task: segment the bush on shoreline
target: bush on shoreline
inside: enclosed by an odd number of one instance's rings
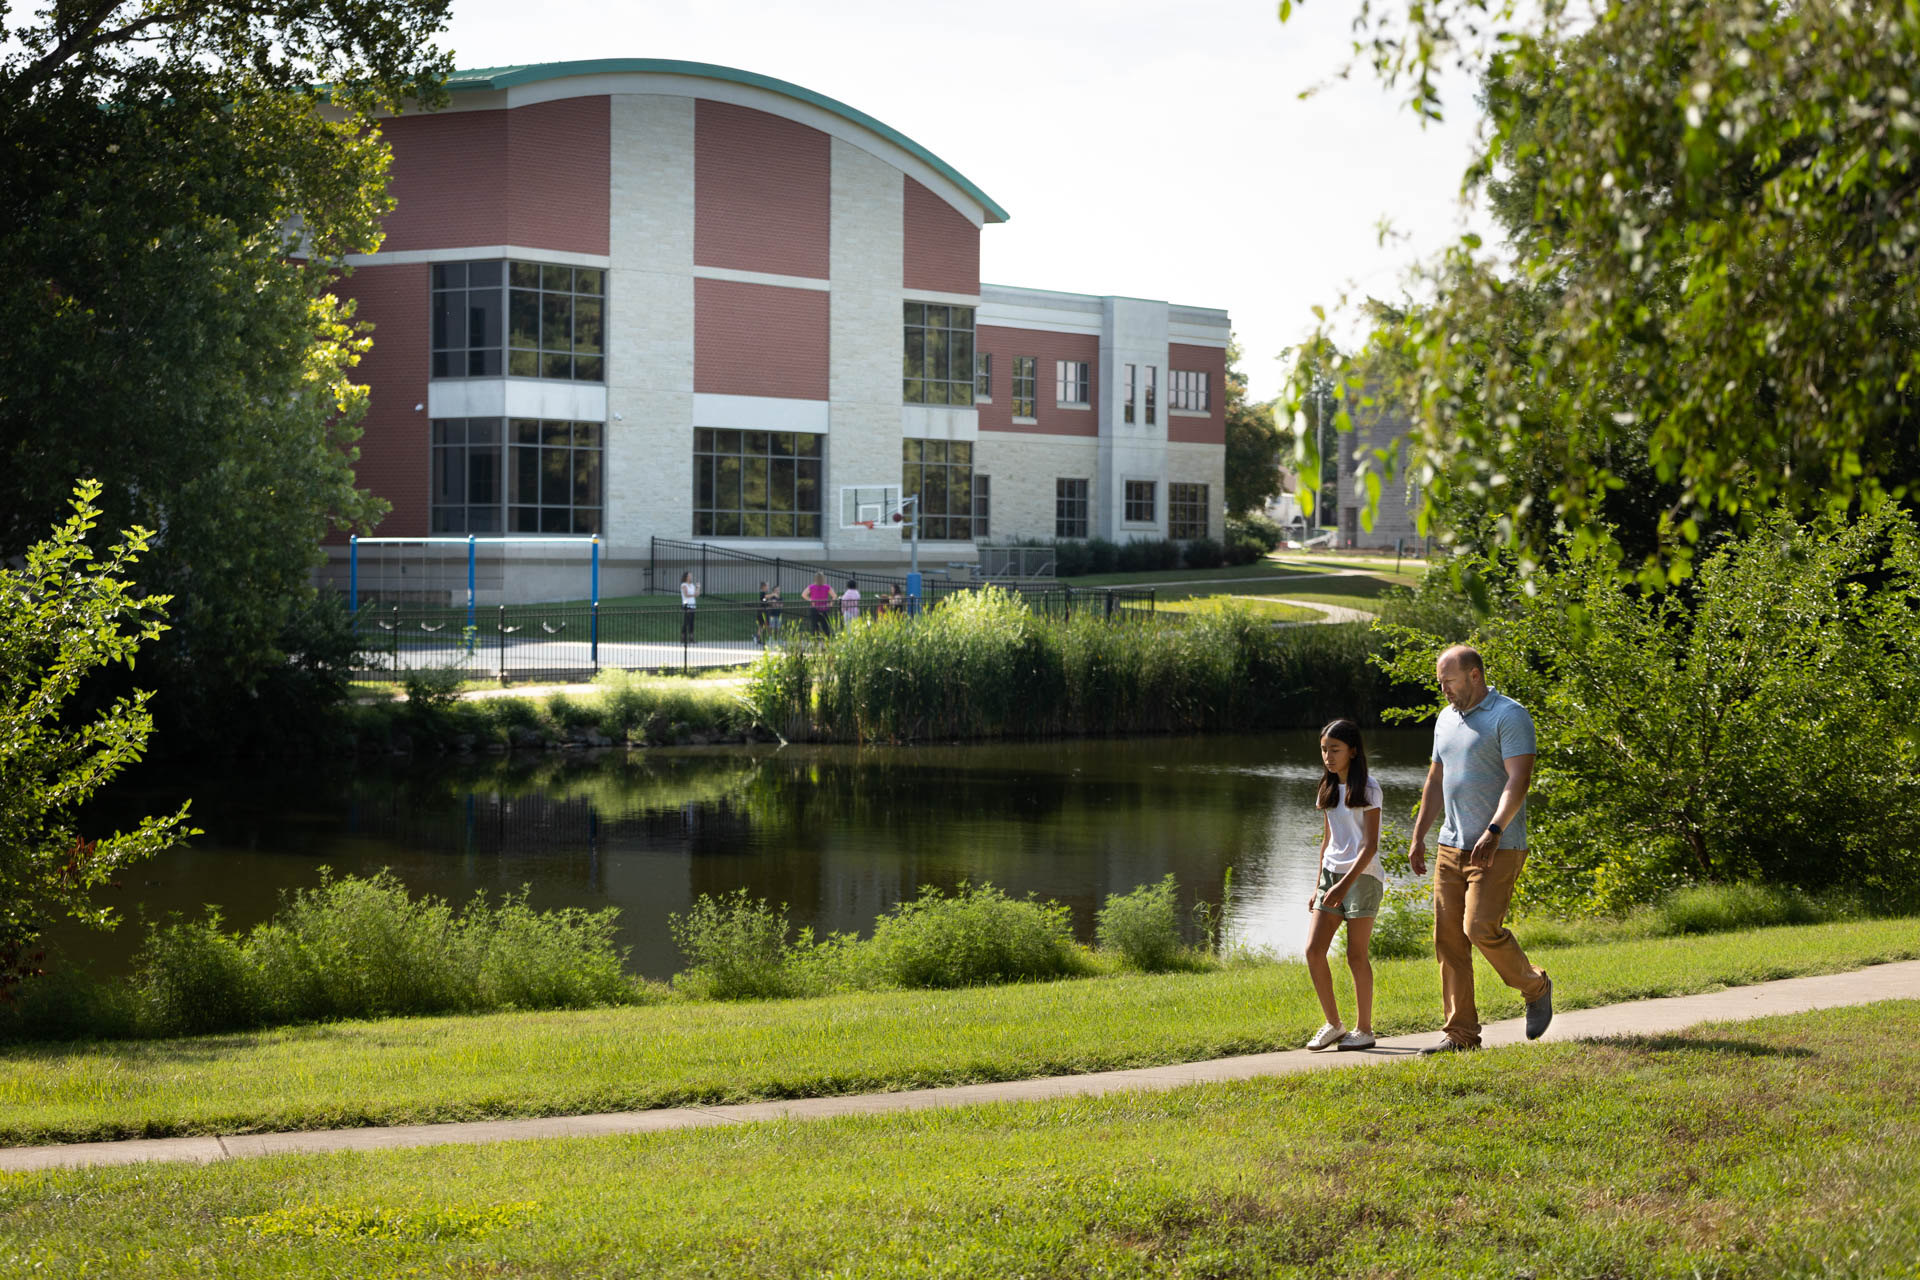
[[[787,647],[764,655],[751,670],[747,697],[760,721],[793,740],[880,742],[1211,731],[1251,731],[1318,726],[1337,714],[1376,724],[1387,709],[1424,704],[1423,689],[1388,677],[1371,659],[1386,649],[1367,624],[1279,628],[1239,607],[1190,616],[1180,626],[1111,621],[1083,613],[1065,621],[1035,615],[1016,596],[990,589],[948,598],[918,618],[887,617],[836,634],[823,643]]]

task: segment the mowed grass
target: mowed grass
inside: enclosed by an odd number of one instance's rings
[[[636,1008],[339,1023],[190,1039],[22,1047],[0,1053],[0,1144],[336,1127],[640,1109],[692,1103],[826,1095],[1022,1078],[1211,1058],[1301,1045],[1322,1021],[1302,965],[1264,963],[1199,974],[1131,975],[942,992],[892,991],[753,1003],[680,1002]],[[1920,928],[1907,918],[1561,948],[1539,955],[1555,978],[1557,1007],[1572,1009],[1920,957]],[[1439,1022],[1438,976],[1430,959],[1377,963],[1376,1031],[1384,1035],[1434,1028]],[[1520,1013],[1520,1000],[1482,968],[1481,1014],[1488,1022]],[[1350,1014],[1344,966],[1335,966]]]
[[[1317,621],[1323,616],[1320,611],[1276,599],[1256,596],[1214,595],[1181,598],[1157,603],[1156,612],[1172,615],[1188,615],[1221,612],[1230,606],[1243,609],[1253,617],[1274,622],[1294,622]]]
[[[1703,1028],[1662,1038],[1537,1045],[1373,1068],[1147,1094],[635,1136],[0,1176],[0,1269],[9,1274],[272,1277],[360,1276],[1307,1277],[1917,1277],[1920,1263],[1920,1002],[1903,1002]]]

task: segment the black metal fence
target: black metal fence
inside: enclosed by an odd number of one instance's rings
[[[766,645],[844,625],[839,605],[819,614],[797,591],[777,609],[765,610],[757,600],[757,579],[754,601],[703,600],[695,610],[684,610],[675,598],[662,598],[658,604],[612,606],[518,605],[474,609],[387,605],[364,606],[355,623],[362,643],[355,675],[361,683],[388,683],[431,670],[498,682],[588,679],[607,668],[683,672],[751,663]],[[1063,619],[1088,614],[1123,621],[1152,616],[1154,592],[1141,588],[1057,588],[1013,589],[1038,614]],[[982,586],[930,583],[922,608]],[[867,592],[859,616],[867,621],[889,613],[885,592]]]
[[[655,537],[650,540],[650,591],[673,596],[683,575],[689,573],[706,596],[730,597],[739,600],[757,600],[761,583],[777,584],[782,594],[792,601],[819,575],[839,594],[851,580],[859,580],[864,596],[884,595],[896,581],[904,587],[906,575],[904,569],[885,578],[841,567],[774,557],[707,544]],[[947,573],[922,570],[923,585],[950,582]]]

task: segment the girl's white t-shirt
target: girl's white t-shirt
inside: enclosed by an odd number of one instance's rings
[[[1382,806],[1383,794],[1377,779],[1369,775],[1365,789],[1365,808],[1353,808],[1346,805],[1346,785],[1340,785],[1338,799],[1334,807],[1325,811],[1330,838],[1323,856],[1322,868],[1345,876],[1365,847],[1365,814]],[[1362,871],[1385,883],[1385,879],[1377,852]]]
[[[683,602],[683,606],[690,609],[695,607],[698,590],[698,585],[690,582],[679,584]]]
[[[850,585],[842,594],[841,599],[844,616],[848,618],[856,617],[859,612],[861,594],[858,589]]]

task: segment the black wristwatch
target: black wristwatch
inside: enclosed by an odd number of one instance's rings
[[[1497,836],[1502,833],[1502,827],[1496,822],[1489,822],[1486,829]]]

